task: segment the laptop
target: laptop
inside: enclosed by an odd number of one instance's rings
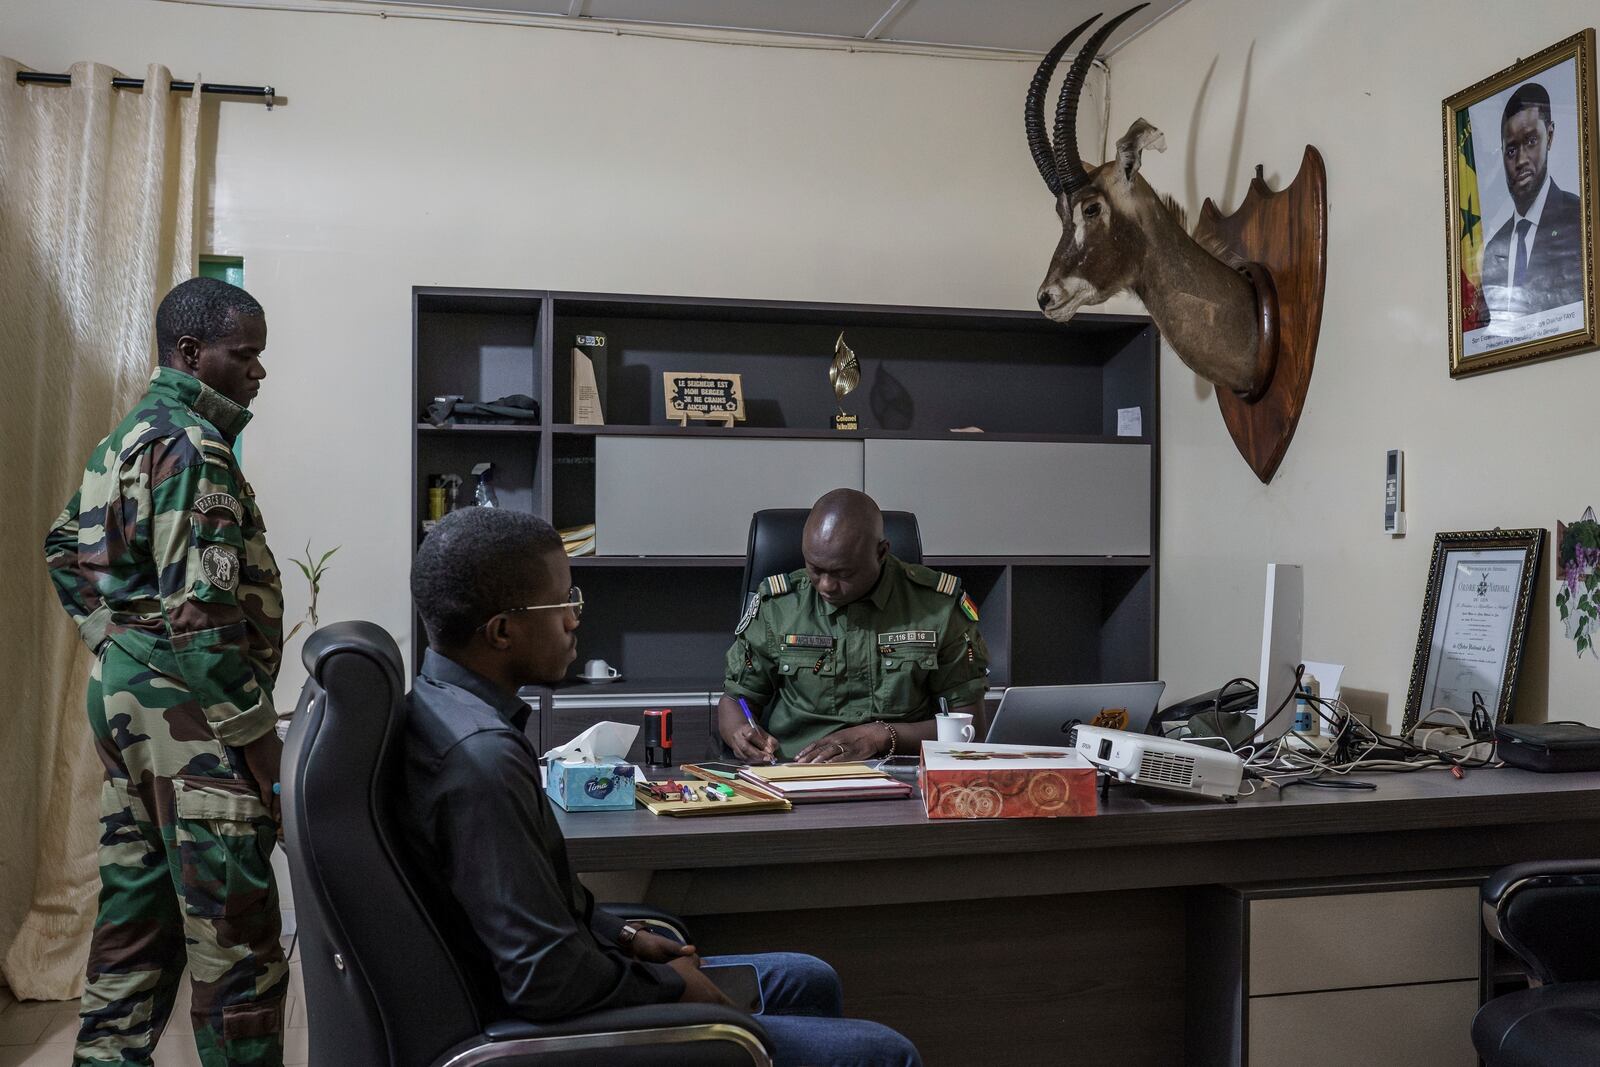
[[[1010,687],[1004,691],[986,739],[987,743],[1057,746],[1068,746],[1070,732],[1075,725],[1088,725],[1143,733],[1147,731],[1165,686],[1161,681],[1125,683]]]

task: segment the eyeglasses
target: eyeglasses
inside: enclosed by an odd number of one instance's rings
[[[510,614],[535,611],[548,610],[571,609],[575,619],[581,617],[584,601],[581,590],[576,586],[572,586],[568,592],[568,597],[565,602],[539,605],[523,606],[506,609],[496,614]]]

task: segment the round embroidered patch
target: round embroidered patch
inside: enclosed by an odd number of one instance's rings
[[[232,548],[212,544],[204,550],[201,557],[201,567],[204,578],[213,587],[226,592],[234,591],[239,583],[239,564],[237,554]]]

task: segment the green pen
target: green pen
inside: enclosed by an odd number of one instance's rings
[[[733,799],[736,795],[735,791],[729,786],[721,783],[711,783],[706,787],[708,792],[713,791],[721,795],[726,799]]]

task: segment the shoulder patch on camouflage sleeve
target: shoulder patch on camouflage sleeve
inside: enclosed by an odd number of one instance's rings
[[[234,549],[220,545],[209,545],[201,554],[201,569],[207,583],[217,589],[226,592],[232,592],[239,585],[240,573],[238,556]]]
[[[202,495],[195,500],[194,510],[202,515],[215,511],[221,511],[231,513],[236,521],[242,521],[244,516],[243,509],[238,500],[226,492],[216,492]]]

